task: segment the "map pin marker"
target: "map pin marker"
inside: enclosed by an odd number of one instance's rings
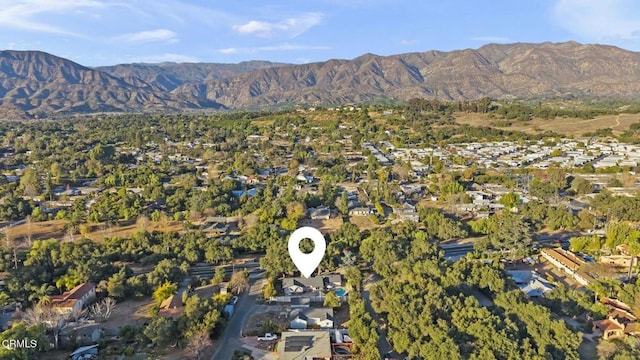
[[[324,255],[326,248],[326,242],[324,237],[320,231],[312,227],[301,227],[296,230],[290,235],[288,243],[288,252],[294,264],[305,278],[309,278],[319,265]],[[311,239],[314,244],[314,248],[312,252],[307,254],[303,253],[299,248],[300,242],[306,238]]]

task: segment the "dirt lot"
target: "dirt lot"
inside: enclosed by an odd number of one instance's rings
[[[299,226],[310,226],[315,228],[319,230],[324,234],[333,232],[338,230],[343,223],[342,218],[332,218],[327,220],[322,220],[304,219],[299,222]]]
[[[263,305],[250,317],[243,330],[243,334],[248,337],[243,338],[243,342],[250,346],[267,351],[274,351],[277,341],[258,341],[257,336],[261,335],[265,332],[262,328],[262,325],[265,321],[270,320],[274,322],[276,326],[280,326],[281,330],[289,328],[288,315],[287,307],[283,305]]]
[[[587,132],[593,132],[599,129],[612,128],[616,134],[628,129],[630,124],[640,121],[640,114],[622,114],[618,116],[612,115],[599,116],[592,119],[560,118],[551,120],[537,119],[537,118],[527,122],[523,122],[515,120],[508,120],[513,124],[503,129],[508,129],[522,131],[529,133],[543,132],[549,130],[563,134],[579,136]],[[478,126],[482,125],[486,126],[496,121],[498,119],[490,119],[486,114],[457,114],[455,117],[457,123]]]
[[[41,222],[32,222],[30,225],[24,224],[13,227],[9,231],[10,236],[18,242],[19,246],[27,246],[26,239],[30,232],[32,240],[54,239],[61,240],[65,239],[65,234],[64,227],[67,221],[63,220],[52,220]],[[106,237],[126,237],[140,229],[133,220],[128,222],[123,222],[119,225],[111,227],[111,229],[105,227],[103,223],[93,224],[87,224],[88,232],[84,235],[78,234],[74,235],[75,240],[84,236],[95,241],[100,241]],[[162,224],[157,222],[149,222],[147,231],[175,231],[180,232],[184,230],[182,222],[171,221],[166,224]]]
[[[361,231],[368,230],[376,228],[383,226],[384,225],[377,225],[373,223],[369,217],[365,216],[351,216],[353,217],[349,217],[349,222],[350,222],[356,225]]]
[[[285,306],[279,305],[267,306],[266,311],[253,314],[242,332],[248,336],[262,335],[262,324],[267,320],[272,320],[277,325],[287,328],[289,327],[288,316],[288,311]]]
[[[128,300],[117,303],[109,320],[101,324],[103,328],[119,328],[125,325],[143,326],[150,318],[150,310],[154,303],[154,302],[150,297],[145,299],[137,300]]]

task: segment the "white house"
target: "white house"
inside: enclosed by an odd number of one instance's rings
[[[330,209],[324,206],[320,206],[316,208],[312,208],[308,209],[309,214],[311,219],[326,220],[330,219],[330,215],[331,215]]]
[[[333,308],[297,308],[292,310],[289,317],[290,325],[291,329],[323,328],[333,328],[334,325]]]
[[[95,300],[96,294],[95,289],[95,285],[90,282],[87,282],[79,285],[61,295],[51,296],[51,305],[58,313],[67,314],[78,313],[87,305]]]
[[[309,278],[299,277],[287,277],[282,280],[282,288],[286,296],[319,290],[326,290],[341,286],[342,282],[341,274],[331,274],[329,275],[321,276],[317,276]]]

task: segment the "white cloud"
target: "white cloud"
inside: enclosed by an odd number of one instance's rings
[[[471,40],[486,43],[503,43],[512,42],[511,38],[506,37],[494,36],[478,36],[476,37],[472,37]]]
[[[252,20],[243,25],[235,25],[231,28],[236,31],[242,34],[255,34],[259,36],[271,36],[274,29],[277,25],[265,22]]]
[[[640,39],[640,2],[633,0],[557,0],[552,9],[552,16],[556,23],[570,32],[589,41],[619,41]]]
[[[132,62],[147,63],[175,62],[179,63],[188,62],[196,62],[200,61],[196,58],[191,56],[181,54],[169,53],[165,53],[163,54],[152,55],[132,58],[128,61]]]
[[[117,41],[131,42],[136,43],[161,42],[175,43],[179,40],[176,33],[170,30],[166,29],[158,29],[152,30],[124,34],[112,38]]]
[[[267,38],[282,34],[293,38],[298,36],[317,25],[322,21],[323,15],[319,13],[307,13],[296,17],[288,18],[278,22],[272,22],[253,20],[241,25],[235,25],[231,28],[237,32],[244,35],[252,35]]]
[[[234,47],[219,49],[218,52],[225,54],[233,54],[242,53],[247,54],[260,52],[283,51],[308,50],[327,50],[332,49],[328,46],[316,45],[308,45],[288,43],[282,43],[282,44],[254,47]]]
[[[48,24],[47,22],[36,19],[39,15],[53,13],[64,14],[85,8],[104,8],[110,5],[94,0],[57,0],[53,1],[49,0],[0,0],[0,27],[17,29],[73,36],[81,36],[81,35],[59,26]]]
[[[232,48],[228,48],[220,49],[219,52],[223,54],[234,54],[238,53],[238,49],[236,48],[230,47]]]
[[[418,43],[420,41],[416,40],[412,40],[404,39],[402,40],[400,40],[400,45],[407,46],[414,45]]]

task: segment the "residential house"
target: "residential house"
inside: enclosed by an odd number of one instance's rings
[[[79,285],[61,295],[55,295],[50,297],[52,307],[58,312],[64,314],[79,314],[83,308],[95,300],[96,294],[94,283],[88,282]]]
[[[314,180],[313,176],[301,173],[297,175],[296,180],[309,184],[313,183],[314,181]]]
[[[545,279],[538,273],[534,271],[524,270],[508,270],[506,272],[514,281],[520,290],[528,296],[531,297],[543,297],[545,293],[554,289],[553,285]]]
[[[350,216],[368,216],[374,213],[372,208],[370,207],[358,207],[350,210],[349,213]]]
[[[211,298],[216,295],[220,293],[220,286],[218,285],[207,285],[199,287],[198,287],[190,291],[189,292],[189,296],[193,296],[196,295],[201,299],[206,299]]]
[[[579,271],[582,266],[586,264],[586,263],[583,259],[571,252],[566,250],[555,248],[546,248],[541,250],[541,255],[547,260],[555,266],[573,277],[576,281],[586,287],[594,279],[583,271]]]
[[[229,227],[227,224],[223,223],[215,223],[206,227],[202,230],[204,234],[208,237],[221,237],[227,235],[229,231]]]
[[[636,316],[633,315],[629,306],[617,300],[604,297],[600,300],[610,310],[606,319],[593,322],[594,328],[602,332],[603,339],[607,340],[610,339],[621,338],[627,335],[635,336],[640,335],[640,324]]]
[[[404,203],[399,206],[393,207],[392,211],[399,219],[417,222],[419,221],[418,213],[415,206],[408,203]]]
[[[342,285],[342,280],[341,275],[337,274],[330,274],[330,275],[310,277],[311,278],[297,277],[287,277],[282,280],[282,287],[285,295],[299,294],[319,290],[328,290]]]
[[[334,326],[333,308],[320,307],[322,308],[297,308],[292,310],[289,315],[290,327],[292,329],[323,328],[333,328]]]
[[[251,197],[257,195],[258,191],[258,189],[256,188],[248,188],[250,189],[242,190],[232,190],[232,195],[235,197],[239,198],[245,196],[247,197]]]
[[[332,352],[330,340],[330,331],[287,331],[282,333],[278,346],[279,360],[293,360],[310,359],[317,360],[330,360],[332,356]]]
[[[175,320],[182,316],[185,310],[181,294],[177,294],[171,296],[163,301],[160,306],[160,309],[158,313],[160,316],[167,317],[171,318]]]
[[[209,237],[219,237],[227,235],[233,235],[237,230],[237,224],[238,220],[234,217],[212,216],[206,218],[203,223],[203,227],[202,231]]]
[[[308,209],[308,213],[310,214],[310,218],[312,219],[319,220],[326,220],[330,219],[331,212],[329,208],[324,206],[320,206],[316,208],[312,208]]]
[[[71,345],[74,346],[82,346],[94,344],[99,341],[103,334],[103,332],[99,325],[94,321],[89,321],[85,322],[74,322],[68,323],[61,329],[60,336],[60,345],[65,346]]]

